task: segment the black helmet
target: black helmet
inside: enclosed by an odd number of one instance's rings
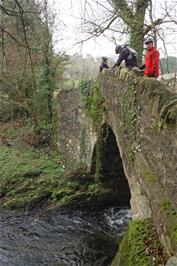
[[[103,61],[107,61],[109,59],[107,57],[103,56],[102,59]]]
[[[118,54],[122,48],[122,45],[118,44],[120,45],[116,45],[115,49],[115,53]]]

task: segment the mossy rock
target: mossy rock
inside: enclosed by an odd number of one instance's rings
[[[118,253],[112,263],[112,266],[151,266],[164,265],[166,259],[164,254],[160,243],[156,233],[155,227],[150,219],[142,219],[138,220],[130,221],[128,229],[120,245]]]

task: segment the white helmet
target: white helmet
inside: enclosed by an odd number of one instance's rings
[[[147,37],[149,38],[146,38],[144,43],[146,44],[152,42],[153,42],[153,38],[151,37]]]

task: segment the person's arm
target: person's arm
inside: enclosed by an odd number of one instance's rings
[[[101,72],[103,69],[103,65],[101,64],[99,68],[99,72]]]
[[[128,53],[127,50],[129,49],[125,49],[123,48],[120,53],[118,58],[116,62],[112,68],[115,68],[116,66],[120,66],[121,62],[126,59],[127,55],[128,57]]]

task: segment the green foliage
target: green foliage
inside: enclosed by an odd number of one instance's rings
[[[53,113],[52,104],[53,106],[53,90],[54,92],[53,72],[51,68],[51,63],[47,59],[41,69],[41,73],[38,82],[38,88],[36,94],[36,109],[38,122],[37,127],[38,131],[44,135],[49,135],[51,134],[51,130]]]
[[[97,135],[96,152],[96,169],[95,177],[97,182],[99,181],[102,173],[102,155],[103,151],[102,122],[105,111],[105,109],[101,95],[100,87],[98,81],[88,80],[82,80],[80,86],[81,92],[83,96],[83,98],[84,108],[88,117],[92,122],[94,131]]]
[[[103,101],[101,97],[100,87],[98,81],[88,80],[82,80],[80,84],[81,94],[82,92],[83,98],[84,108],[88,117],[91,119],[93,126],[93,127],[97,133],[98,128],[101,123],[103,112],[102,105]]]
[[[53,93],[56,88],[56,82],[59,83],[63,70],[63,64],[65,56],[54,55],[52,44],[52,26],[54,18],[48,8],[46,3],[41,3],[34,1],[20,0],[18,1],[19,5],[11,0],[3,1],[2,5],[5,9],[0,9],[3,26],[8,33],[9,31],[11,35],[5,34],[3,36],[3,50],[0,54],[0,68],[2,80],[1,81],[0,93],[2,101],[0,103],[0,117],[1,121],[5,117],[4,121],[24,115],[30,117],[34,124],[36,133],[41,136],[44,135],[46,140],[50,142],[53,111]],[[8,12],[3,12],[7,8]]]
[[[143,219],[139,220],[130,221],[129,224],[128,230],[121,243],[119,249],[119,253],[117,257],[117,264],[112,265],[125,266],[130,266],[134,265],[139,266],[151,266],[164,265],[165,261],[165,256],[157,236],[156,231],[151,220],[149,219]]]

